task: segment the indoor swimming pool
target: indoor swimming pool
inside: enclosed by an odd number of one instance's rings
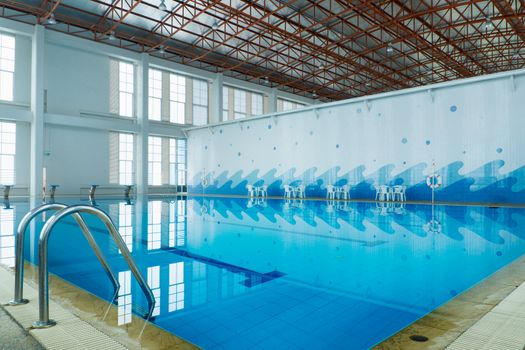
[[[352,202],[194,197],[174,198],[138,199],[132,201],[98,200],[95,204],[110,215],[157,299],[152,323],[204,349],[366,349],[384,340],[471,287],[525,253],[525,209],[470,206],[438,206],[392,203],[364,203]],[[73,219],[69,218],[56,226],[50,239],[49,264],[52,273],[109,302],[112,298],[112,287]],[[124,326],[132,320],[132,313],[141,314],[146,307],[146,300],[114,243],[109,238],[102,224],[93,217],[83,215],[122,284],[117,303],[119,325]],[[11,267],[14,262],[14,235],[18,222],[29,209],[29,202],[14,201],[0,210],[0,263]],[[41,216],[32,231],[26,234],[26,258],[34,263],[38,262],[36,233],[40,232],[43,221]],[[86,203],[69,199],[61,201],[67,204]]]

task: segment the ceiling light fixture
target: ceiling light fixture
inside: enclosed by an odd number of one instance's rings
[[[392,53],[394,50],[393,46],[391,42],[390,41],[387,45],[386,52],[388,53]]]
[[[159,48],[159,52],[158,50],[159,54],[165,55],[164,54],[166,53],[165,48],[162,44]]]
[[[264,77],[264,82],[265,84],[269,84],[269,79],[266,75],[266,77]]]
[[[488,31],[493,29],[494,27],[494,25],[491,18],[487,16],[485,22],[483,26],[485,31]]]
[[[312,96],[313,98],[317,98],[318,96],[319,95],[315,92],[317,91],[313,91]]]
[[[48,19],[46,20],[45,24],[50,25],[55,25],[57,23],[55,17],[54,13],[51,13]]]
[[[159,3],[158,9],[162,11],[166,11],[167,9],[166,4],[165,6],[165,1],[163,0],[161,0],[160,5]]]
[[[215,21],[212,25],[212,29],[215,30],[217,30],[219,28],[219,24],[216,22]]]
[[[111,41],[115,41],[117,39],[115,35],[115,32],[114,31],[110,31],[110,33],[108,35],[108,39]]]

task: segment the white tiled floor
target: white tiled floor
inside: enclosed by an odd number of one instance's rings
[[[525,282],[499,304],[453,342],[447,349],[452,350],[523,350],[525,347],[525,317]]]
[[[33,322],[37,320],[38,316],[38,312],[37,291],[31,286],[24,284],[24,297],[30,300],[29,304],[17,306],[6,306],[5,310],[25,328],[29,330],[30,334],[35,338],[47,349],[57,350],[62,349],[72,349],[79,350],[81,349],[92,350],[102,349],[107,350],[114,350],[127,349],[110,337],[96,329],[56,303],[50,300],[50,314],[52,319],[57,321],[57,325],[53,327],[45,329],[30,329]],[[0,302],[5,305],[13,296],[14,275],[0,266]]]

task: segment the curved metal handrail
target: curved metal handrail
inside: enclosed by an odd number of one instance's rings
[[[15,280],[14,299],[8,303],[14,306],[28,303],[29,301],[23,298],[24,255],[24,248],[25,232],[29,224],[37,215],[50,210],[61,210],[68,207],[67,205],[59,203],[54,203],[50,204],[44,204],[33,209],[25,215],[20,222],[17,230],[15,254]],[[115,292],[114,296],[117,296],[120,289],[120,285],[117,278],[112,271],[104,255],[93,237],[81,215],[77,213],[73,217],[80,227],[84,235],[114,286]]]
[[[41,328],[50,327],[56,324],[54,321],[49,319],[49,302],[47,257],[48,249],[48,241],[53,227],[63,218],[71,214],[84,213],[88,213],[97,216],[104,223],[110,234],[120,250],[129,267],[147,298],[149,306],[149,310],[148,319],[152,315],[155,305],[155,298],[152,292],[134,261],[125,243],[113,223],[110,217],[102,210],[95,207],[84,205],[74,205],[61,210],[53,215],[45,224],[41,232],[39,244],[39,320],[33,323],[33,328]]]

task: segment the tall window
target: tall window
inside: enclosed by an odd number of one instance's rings
[[[169,184],[172,185],[177,185],[177,154],[176,148],[177,150],[176,143],[177,141],[174,139],[169,139]]]
[[[229,110],[229,92],[230,88],[227,87],[223,87],[223,112],[222,121],[224,121],[228,120]]]
[[[263,114],[263,98],[262,94],[254,93],[252,91],[251,96],[251,115],[255,116]]]
[[[208,118],[208,86],[207,81],[199,80],[195,79],[193,82],[193,125],[203,125],[207,124]]]
[[[150,136],[148,139],[149,143],[148,150],[148,175],[149,185],[162,185],[162,138]]]
[[[177,140],[177,178],[178,182],[177,185],[181,186],[185,186],[186,184],[186,140],[180,139],[182,140]]]
[[[133,178],[134,148],[134,135],[130,134],[120,133],[119,136],[119,184],[124,185],[129,185],[133,184]]]
[[[149,81],[148,88],[149,92],[148,105],[148,117],[150,120],[154,120],[161,121],[162,90],[162,72],[157,70],[149,69]]]
[[[242,90],[235,89],[234,92],[234,118],[237,119],[245,118],[246,116],[246,92]]]
[[[277,103],[278,107],[278,111],[287,111],[296,109],[301,108],[306,106],[305,104],[288,100],[284,99],[278,99]]]
[[[11,122],[0,122],[0,185],[13,185],[15,182],[15,165],[16,143],[16,124]]]
[[[133,107],[134,95],[134,69],[133,64],[120,61],[119,64],[119,114],[122,116],[133,117],[134,111]]]
[[[15,66],[15,37],[10,35],[0,34],[0,99],[2,100],[13,101],[13,86]]]
[[[185,112],[186,90],[186,77],[174,74],[170,74],[170,122],[174,123],[183,124],[185,123]]]

